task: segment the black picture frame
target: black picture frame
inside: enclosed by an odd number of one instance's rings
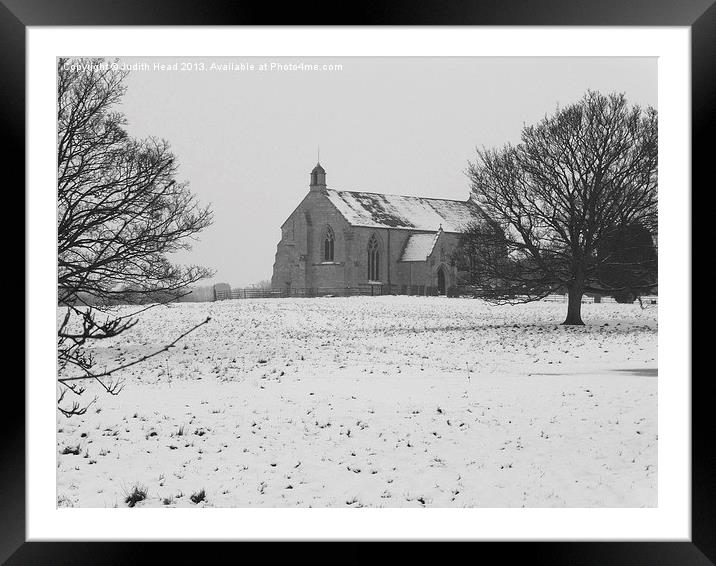
[[[281,5],[271,3],[194,0],[0,0],[0,55],[2,82],[0,111],[6,145],[5,170],[12,173],[13,187],[25,186],[25,39],[27,26],[210,25],[436,25],[487,26],[554,25],[579,26],[690,26],[692,42],[692,186],[706,178],[714,121],[716,93],[716,7],[713,0],[567,0],[413,1],[409,0],[320,5],[304,3]],[[526,542],[464,543],[480,545],[460,548],[471,558],[509,563],[525,560],[544,564],[647,565],[664,564],[696,565],[716,563],[716,444],[712,439],[710,382],[707,371],[692,377],[692,536],[690,542]],[[7,416],[0,467],[0,561],[9,565],[30,564],[123,564],[154,560],[187,562],[207,559],[205,545],[134,542],[93,543],[81,542],[25,542],[25,431],[24,384],[8,375],[2,390],[19,414]],[[294,562],[306,556],[318,560],[365,563],[387,555],[380,543],[353,543],[334,549],[316,549],[305,543],[281,544],[280,553]],[[440,545],[402,545],[400,563],[415,559],[447,560],[453,555],[453,550]],[[236,560],[250,560],[244,549],[232,551]],[[275,549],[259,560],[277,559]],[[25,294],[25,302],[33,300]]]

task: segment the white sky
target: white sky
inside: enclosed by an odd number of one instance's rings
[[[188,181],[202,204],[210,203],[214,211],[214,226],[201,233],[191,252],[177,257],[179,263],[196,263],[217,269],[216,277],[201,284],[223,281],[237,287],[270,278],[281,224],[308,191],[309,173],[315,164],[318,144],[330,188],[445,198],[467,198],[469,186],[463,171],[479,145],[490,147],[518,141],[521,128],[580,98],[587,89],[624,92],[632,104],[657,106],[657,58],[472,58],[437,57],[383,58],[324,57],[318,58],[216,58],[210,59],[126,58],[122,62],[171,63],[252,63],[342,64],[342,71],[132,71],[127,80],[127,91],[120,109],[127,117],[131,136],[156,136],[169,140],[180,164],[178,181]]]

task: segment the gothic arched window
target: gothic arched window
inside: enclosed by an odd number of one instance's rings
[[[324,238],[324,246],[323,261],[328,262],[334,262],[334,243],[335,239],[333,229],[329,226],[327,226],[325,231]]]
[[[370,239],[368,245],[368,281],[378,281],[380,276],[380,257],[379,242],[377,237],[374,233]]]

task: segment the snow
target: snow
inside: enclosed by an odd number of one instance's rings
[[[57,414],[57,504],[61,506],[124,507],[126,495],[137,485],[147,489],[147,498],[135,506],[300,507],[475,507],[640,507],[657,505],[657,310],[636,305],[584,304],[585,327],[560,327],[566,305],[546,302],[515,306],[492,306],[479,300],[432,297],[355,297],[349,298],[237,300],[158,307],[144,313],[141,323],[116,339],[104,341],[95,352],[100,365],[128,361],[158,348],[209,315],[213,319],[166,353],[126,370],[126,388],[116,397],[89,388],[84,397],[99,396],[86,415],[69,419]],[[205,488],[207,498],[195,505],[189,497]]]
[[[326,194],[329,200],[351,225],[378,228],[390,228],[435,231],[441,226],[444,232],[460,233],[468,223],[484,216],[478,205],[473,200],[463,201],[385,194],[327,189]]]
[[[438,237],[438,233],[416,234],[411,235],[406,243],[405,248],[399,261],[426,261],[428,256],[431,254]]]

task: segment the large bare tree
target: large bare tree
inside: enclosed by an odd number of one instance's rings
[[[128,364],[98,372],[89,345],[95,341],[117,336],[138,323],[137,314],[149,307],[144,306],[132,315],[120,315],[112,305],[119,303],[155,304],[169,302],[179,297],[189,285],[211,274],[210,270],[196,266],[177,266],[170,261],[169,254],[189,248],[193,238],[212,222],[209,207],[200,207],[186,183],[177,182],[177,161],[166,141],[153,138],[138,140],[127,135],[125,117],[114,109],[125,93],[126,72],[113,62],[100,59],[60,59],[58,63],[57,120],[57,167],[58,303],[65,310],[58,323],[58,409],[67,416],[84,413],[89,405],[65,401],[66,394],[81,395],[90,380],[114,395],[121,389],[121,382],[113,377],[119,370],[168,349],[173,343]]]
[[[462,255],[471,283],[482,288],[483,296],[496,302],[521,302],[537,300],[555,292],[568,292],[566,324],[582,324],[581,301],[585,293],[615,294],[642,289],[656,284],[656,256],[652,251],[657,232],[657,113],[655,109],[629,106],[623,94],[604,95],[590,90],[582,99],[523,129],[520,143],[497,149],[481,149],[467,170],[474,198],[496,223],[475,222],[466,227],[463,236]]]

